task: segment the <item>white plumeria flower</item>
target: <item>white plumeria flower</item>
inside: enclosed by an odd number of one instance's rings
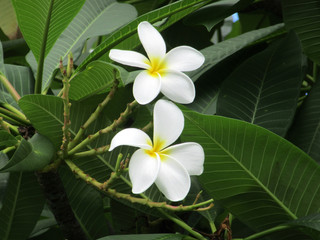
[[[132,193],[137,194],[145,192],[154,182],[165,197],[172,201],[179,201],[185,198],[189,191],[190,187],[190,175],[199,175],[203,173],[204,153],[203,148],[199,144],[191,142],[179,144],[168,147],[171,144],[176,141],[182,132],[184,125],[184,117],[180,109],[171,102],[164,100],[160,100],[156,102],[154,109],[154,132],[153,143],[148,135],[140,129],[131,128],[125,129],[116,134],[112,140],[109,151],[111,151],[118,146],[123,145],[138,147],[140,148],[133,153],[129,163],[129,176],[132,183]]]
[[[133,89],[133,94],[138,103],[143,104],[147,104],[156,98],[160,91],[168,98],[176,102],[186,104],[193,102],[195,95],[195,88],[191,79],[181,71],[192,71],[198,68],[204,63],[205,59],[203,55],[200,52],[193,48],[188,46],[179,46],[166,53],[166,45],[160,33],[149,23],[145,21],[138,24],[138,34],[141,42],[148,56],[148,58],[138,52],[114,49],[111,50],[109,56],[112,60],[128,66],[139,67],[145,69],[145,70],[138,74],[134,82]]]

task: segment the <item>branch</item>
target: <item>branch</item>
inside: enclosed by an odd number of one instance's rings
[[[4,85],[6,89],[16,102],[18,102],[21,97],[20,96],[16,90],[9,81],[4,75],[0,73],[0,80],[3,85]]]
[[[116,91],[120,80],[116,79],[116,74],[114,74],[114,78],[115,78],[113,86],[106,98],[100,103],[96,109],[91,115],[88,119],[80,128],[75,137],[69,144],[68,148],[69,150],[73,148],[76,144],[78,144],[85,131],[89,126],[92,123],[97,119],[104,108],[110,101],[113,97]]]
[[[87,183],[92,185],[98,189],[111,197],[128,200],[130,202],[148,206],[151,208],[161,208],[169,210],[178,212],[185,211],[204,211],[209,209],[213,207],[213,199],[208,200],[197,204],[184,206],[184,205],[175,206],[168,204],[165,202],[154,202],[149,199],[134,197],[129,194],[120,193],[113,189],[107,187],[110,185],[105,183],[109,181],[108,180],[104,183],[99,182],[84,172],[71,161],[66,159],[67,164],[73,172],[75,174],[82,179]],[[110,179],[114,177],[115,172],[112,173]],[[203,208],[203,206],[210,204],[208,206]]]
[[[126,121],[128,116],[132,113],[132,109],[139,104],[134,99],[134,101],[128,104],[126,110],[122,113],[121,113],[119,118],[112,123],[112,124],[105,128],[91,135],[90,135],[80,143],[68,152],[69,156],[74,154],[100,136],[100,135],[109,133],[113,131],[123,123]]]

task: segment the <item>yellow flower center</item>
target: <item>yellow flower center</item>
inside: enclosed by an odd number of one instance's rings
[[[152,58],[148,64],[150,65],[150,68],[148,69],[148,73],[153,76],[158,76],[160,74],[161,76],[161,71],[165,68],[165,64],[163,60],[162,62],[162,59],[158,58]]]
[[[161,150],[162,150],[164,143],[165,142],[158,139],[153,146],[154,147],[150,150],[145,150],[146,153],[150,156],[154,158],[156,157],[156,153],[160,156],[160,160],[163,161],[165,159],[165,155],[163,155]]]

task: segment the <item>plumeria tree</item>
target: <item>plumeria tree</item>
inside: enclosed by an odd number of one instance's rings
[[[152,1],[124,0],[2,0],[0,13],[0,240],[83,240],[109,240],[132,239],[150,240],[169,239],[252,240],[256,239],[295,240],[320,239],[320,161],[319,73],[320,53],[319,24],[320,4],[318,0],[284,0],[280,1],[228,0],[158,0]]]

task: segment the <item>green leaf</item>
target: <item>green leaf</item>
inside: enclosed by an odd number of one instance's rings
[[[9,81],[19,94],[21,96],[23,96],[32,93],[34,88],[34,81],[31,70],[27,67],[8,64],[4,65],[6,76]],[[0,83],[0,102],[7,103],[15,107],[19,108],[16,102],[15,101],[7,91],[5,87],[4,87],[2,83]]]
[[[28,45],[32,51],[37,61],[39,61],[41,51],[44,51],[44,57],[46,56],[60,35],[81,8],[85,1],[86,0],[52,0],[48,1],[34,0],[13,0],[12,2],[14,6],[20,29]]]
[[[320,111],[318,107],[320,103],[320,85],[318,81],[317,81],[311,90],[303,104],[298,112],[292,127],[290,129],[288,135],[288,139],[303,150],[314,159],[320,164],[320,154],[319,150],[320,146]]]
[[[275,134],[261,127],[245,122],[218,116],[208,116],[185,110],[185,127],[181,140],[198,142],[204,149],[206,158],[204,165],[204,171],[199,180],[210,195],[241,221],[256,231],[261,231],[315,212],[319,212],[320,203],[318,200],[320,196],[320,189],[316,183],[320,181],[320,167],[309,156],[289,142]]]
[[[14,39],[17,37],[18,33],[18,25],[15,12],[14,13],[14,9],[10,0],[3,0],[1,1],[0,16],[0,26],[1,30],[7,35],[9,39]]]
[[[12,157],[6,165],[0,169],[0,173],[1,172],[34,171],[39,170],[46,166],[51,161],[54,154],[54,147],[52,143],[45,137],[39,134],[35,134],[29,141],[22,139],[19,146],[15,152]]]
[[[86,70],[75,76],[70,83],[69,97],[73,100],[80,100],[91,96],[98,93],[105,92],[110,89],[113,85],[114,80],[120,78],[120,73],[118,69],[110,64],[105,62],[99,61],[94,61],[87,66]]]
[[[162,25],[157,30],[161,31],[172,24],[188,14],[193,11],[201,7],[211,0],[182,0],[177,2],[176,2],[142,15],[120,29],[114,32],[89,55],[86,60],[81,63],[76,70],[75,73],[84,69],[85,66],[91,62],[99,58],[105,54],[113,48],[117,48],[130,50],[140,45],[138,38],[137,31],[137,27],[140,22],[145,21],[152,23],[159,21],[169,16],[171,17]]]
[[[217,44],[213,45],[201,50],[201,52],[205,57],[205,63],[198,69],[187,74],[193,81],[195,81],[203,74],[210,69],[219,62],[243,48],[248,46],[254,42],[269,35],[270,34],[280,29],[285,25],[281,24],[278,24],[269,27],[256,30],[246,33],[234,38],[223,41]]]
[[[121,240],[125,239],[136,240],[182,240],[185,236],[178,234],[137,234],[133,235],[116,235],[100,238],[97,240]]]
[[[22,110],[27,117],[31,122],[34,128],[41,134],[49,138],[54,145],[57,150],[61,145],[62,141],[63,111],[63,99],[54,96],[34,95],[28,95],[23,97],[19,101],[19,105]]]
[[[68,53],[72,52],[75,60],[79,57],[82,51],[85,41],[89,38],[96,36],[105,35],[110,33],[124,24],[136,17],[136,11],[131,5],[118,3],[114,0],[91,0],[89,1],[85,1],[85,3],[80,11],[69,25],[63,32],[52,48],[45,60],[45,63],[43,76],[42,89],[45,89],[49,86],[52,76],[54,70],[59,67],[59,60],[61,57],[64,61],[65,66],[66,65]],[[37,63],[31,52],[27,56],[27,60],[35,73],[37,70]]]
[[[41,213],[45,200],[39,185],[34,174],[35,173],[25,173],[19,172],[10,174],[9,180],[2,208],[0,212],[0,239],[5,240],[23,240],[27,239],[35,225]]]
[[[89,240],[94,240],[100,237],[108,235],[108,227],[107,220],[104,215],[102,200],[100,193],[91,186],[90,186],[80,179],[76,179],[76,178],[69,169],[65,168],[60,168],[59,171],[60,176],[63,183],[71,206],[76,218],[85,234]]]
[[[230,75],[222,84],[217,103],[217,115],[230,117],[256,124],[276,133],[281,136],[285,135],[293,119],[297,105],[303,76],[302,65],[302,52],[299,40],[293,32],[284,39],[273,44],[264,51],[253,56],[243,63],[234,71]]]
[[[15,145],[18,142],[16,138],[12,135],[11,134],[4,130],[0,130],[0,147],[7,147]]]
[[[287,28],[295,31],[299,37],[305,53],[309,57],[315,62],[320,63],[320,54],[319,56],[320,48],[320,24],[318,20],[320,13],[320,6],[318,1],[310,0],[301,1],[299,0],[282,0],[283,11],[283,15],[285,23]]]
[[[284,225],[291,225],[297,227],[303,227],[312,229],[318,231],[317,235],[320,236],[320,213],[315,213],[317,214],[313,214],[303,217],[297,219],[289,222]]]
[[[190,25],[204,25],[208,31],[211,31],[213,27],[234,13],[239,11],[243,9],[252,3],[254,1],[250,0],[241,1],[239,0],[223,0],[211,4],[206,6],[191,14],[185,19],[185,23],[189,24]]]

